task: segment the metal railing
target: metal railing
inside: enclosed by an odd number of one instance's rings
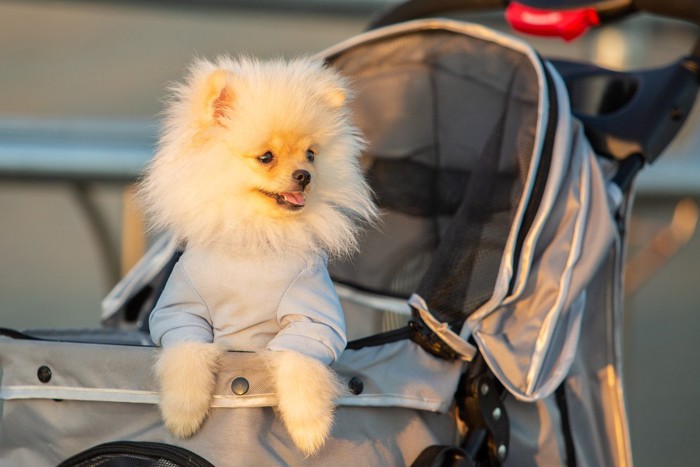
[[[147,120],[96,120],[0,119],[0,180],[64,183],[71,187],[77,204],[83,213],[99,245],[109,280],[115,283],[128,268],[142,255],[145,248],[144,227],[140,210],[134,200],[132,187],[154,153],[157,137],[157,124]],[[668,154],[655,164],[642,172],[636,186],[638,195],[661,197],[700,197],[700,159],[696,144],[682,144],[675,153]],[[108,222],[91,195],[90,186],[97,183],[106,183],[124,186],[123,228],[119,236],[110,231]]]

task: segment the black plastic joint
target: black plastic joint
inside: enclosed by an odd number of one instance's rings
[[[413,318],[408,322],[408,326],[411,331],[411,339],[423,348],[427,352],[439,358],[447,360],[455,360],[459,358],[459,355],[443,341],[418,318]]]

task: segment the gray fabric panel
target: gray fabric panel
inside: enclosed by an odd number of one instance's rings
[[[621,290],[619,242],[609,253],[587,287],[587,300],[577,354],[566,382],[567,398],[577,456],[578,466],[593,467],[602,465],[619,466],[632,465],[629,435],[623,390],[621,345],[622,331],[622,309],[619,305]]]
[[[617,347],[620,337],[621,317],[614,304],[616,298],[609,286],[617,282],[615,265],[617,248],[611,250],[600,266],[586,290],[587,299],[582,321],[581,333],[575,358],[565,382],[566,400],[577,465],[581,467],[620,466],[631,465],[631,455],[622,388],[622,381]],[[509,395],[505,403],[511,426],[511,442],[510,457],[506,465],[525,466],[540,466],[567,465],[560,410],[552,395],[535,402],[519,401]]]
[[[161,442],[183,447],[196,453],[218,466],[335,465],[408,465],[429,445],[455,442],[457,432],[453,414],[438,414],[398,408],[380,408],[342,407],[337,410],[334,428],[331,437],[319,455],[306,459],[293,446],[272,408],[214,408],[200,431],[192,438],[185,440],[174,439],[162,426],[157,408],[153,405],[93,402],[39,400],[15,400],[3,402],[3,421],[0,427],[0,466],[55,466],[58,462],[98,444],[120,440]]]
[[[591,176],[588,196],[590,196],[590,206],[583,221],[585,228],[583,234],[581,255],[574,266],[562,306],[564,310],[571,310],[568,316],[562,318],[558,328],[554,330],[547,354],[544,360],[540,379],[536,384],[543,386],[555,371],[564,371],[566,359],[577,350],[573,348],[565,351],[566,342],[575,343],[579,334],[583,335],[585,331],[577,329],[578,324],[573,322],[577,307],[582,307],[590,300],[599,300],[600,296],[591,295],[590,288],[591,284],[601,280],[597,272],[613,248],[613,243],[617,234],[608,200],[607,185],[597,160],[592,155],[583,162],[589,164]],[[573,147],[578,147],[584,137],[578,123],[574,128],[572,143]],[[598,334],[600,344],[609,343],[613,338],[613,334]],[[580,311],[582,315],[581,319],[585,319],[585,313],[599,313],[599,308],[586,307]],[[616,286],[612,283],[605,283],[609,293]],[[606,291],[604,287],[595,291],[605,297]]]
[[[140,390],[155,391],[151,367],[154,355],[153,348],[132,346],[119,346],[92,344],[75,344],[45,341],[17,340],[0,337],[0,367],[2,371],[2,379],[0,383],[0,392],[12,387],[45,390],[57,388],[103,388],[126,391]],[[51,370],[51,379],[46,383],[41,383],[36,375],[40,366],[48,366]]]
[[[371,284],[375,289],[386,290],[391,289],[391,284],[394,278],[406,263],[422,252],[431,252],[437,241],[434,222],[430,219],[416,217],[388,211],[383,213],[380,227],[376,230],[365,232],[360,239],[362,254],[345,261],[336,261],[329,264],[329,270],[334,278],[362,284]],[[420,271],[416,276],[412,287],[406,286],[396,292],[402,293],[408,296],[413,290],[425,271]],[[349,314],[346,310],[346,318],[350,320]]]
[[[0,338],[0,360],[3,376],[0,386],[0,395],[3,399],[38,398],[51,399],[55,398],[140,403],[155,403],[157,399],[157,385],[151,368],[158,349],[151,347],[140,347],[32,341]],[[445,361],[432,357],[410,340],[401,340],[394,343],[354,350],[346,350],[333,368],[345,382],[355,377],[363,380],[364,388],[362,394],[340,398],[339,405],[366,406],[399,406],[444,412],[449,409],[462,369],[462,363]],[[276,402],[264,361],[255,353],[228,352],[225,357],[218,380],[213,405],[230,407],[269,406]],[[245,377],[251,386],[245,395],[239,396],[232,393],[230,385],[236,377]],[[45,383],[38,381],[37,372],[42,365],[51,369],[51,379]]]
[[[428,354],[412,341],[400,341],[395,343],[365,348],[358,350],[345,350],[337,364],[332,367],[340,374],[348,379],[357,376],[364,382],[365,389],[362,394],[341,399],[340,403],[344,405],[366,405],[385,406],[398,404],[405,407],[429,407],[435,404],[440,404],[432,409],[444,412],[449,409],[463,368],[463,362],[438,359]],[[391,404],[391,398],[396,398],[396,402]]]
[[[391,70],[391,74],[384,74],[378,69],[371,77],[355,78],[355,91],[361,98],[355,99],[352,104],[356,122],[363,131],[366,138],[370,143],[370,153],[389,158],[396,158],[411,155],[419,159],[433,159],[433,151],[432,94],[430,90],[430,77],[427,69],[417,64],[410,66],[403,66],[397,70]],[[403,116],[412,116],[407,120]],[[412,97],[406,100],[407,95]]]
[[[217,395],[211,415],[199,433],[189,440],[175,440],[163,428],[156,404],[157,394],[151,367],[155,353],[155,348],[29,341],[0,338],[1,391],[3,395],[0,429],[0,465],[54,465],[59,461],[97,444],[120,440],[165,442],[189,448],[219,466],[236,465],[343,465],[361,460],[369,465],[399,465],[410,462],[429,444],[454,442],[457,436],[455,416],[451,410],[452,399],[462,368],[461,363],[441,361],[427,354],[409,341],[345,352],[335,367],[342,378],[360,377],[364,384],[363,393],[340,399],[332,438],[319,456],[307,460],[296,451],[270,405],[274,404],[275,396],[260,357],[251,353],[228,353],[217,387]],[[250,382],[249,393],[237,397],[230,390],[230,382],[241,375]],[[52,377],[47,383],[38,382],[37,371],[42,364],[51,367]],[[88,400],[96,397],[106,400],[120,398],[132,402],[105,402]],[[68,396],[66,400],[53,400],[63,393]],[[413,407],[432,407],[428,410],[417,410]],[[255,407],[240,407],[248,402]],[[54,391],[40,394],[37,390]]]
[[[519,401],[511,395],[507,395],[504,401],[510,424],[510,439],[509,456],[504,465],[519,467],[540,467],[563,466],[567,465],[564,438],[562,429],[560,413],[553,395],[532,403]]]
[[[610,248],[613,237],[614,227],[607,203],[607,194],[602,174],[587,144],[575,138],[582,138],[581,128],[576,127],[573,149],[564,169],[565,179],[549,212],[531,258],[531,265],[525,286],[519,296],[512,298],[480,321],[470,324],[485,356],[503,383],[518,397],[529,400],[543,397],[556,388],[566,375],[574,355],[584,303],[582,293]],[[576,252],[578,242],[583,245],[580,257]]]

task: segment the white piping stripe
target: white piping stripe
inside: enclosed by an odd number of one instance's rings
[[[216,408],[245,408],[268,407],[276,406],[278,403],[278,398],[273,394],[262,394],[258,395],[245,395],[237,396],[214,395],[210,406]]]
[[[64,387],[16,386],[0,388],[0,400],[25,400],[36,399],[69,400],[91,402],[134,403],[157,405],[160,397],[156,391],[150,391]],[[390,406],[431,411],[444,411],[450,405],[449,401],[407,395],[389,394],[359,394],[361,395],[343,397],[337,400],[337,404],[343,406],[366,407],[386,407]],[[271,407],[277,405],[277,397],[271,393],[258,395],[240,396],[214,395],[210,406],[216,408],[244,408]]]
[[[70,400],[91,401],[156,404],[159,400],[158,393],[154,391],[149,391],[118,389],[66,387],[14,386],[7,386],[0,389],[0,399],[5,400],[28,399],[51,399]]]
[[[443,412],[447,410],[451,404],[451,401],[444,401],[436,399],[427,399],[415,397],[414,398],[401,395],[382,395],[378,394],[366,395],[351,396],[341,398],[337,401],[337,405],[353,407],[396,407],[414,409],[435,412]]]
[[[527,43],[516,38],[496,31],[479,24],[458,21],[440,18],[435,19],[419,19],[385,27],[363,33],[341,42],[318,53],[317,56],[322,58],[329,57],[343,52],[357,46],[389,37],[415,31],[444,30],[468,35],[493,42],[528,55],[532,58],[537,55],[533,48]]]

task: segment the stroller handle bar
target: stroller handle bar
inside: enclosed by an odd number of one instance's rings
[[[620,181],[619,186],[626,186],[642,166],[657,159],[680,129],[693,106],[700,82],[700,39],[689,56],[683,57],[665,67],[643,71],[617,72],[603,69],[593,65],[562,61],[552,61],[565,81],[571,97],[573,113],[583,122],[586,134],[597,153],[625,162],[625,180]],[[473,12],[516,7],[543,11],[548,9],[570,14],[576,11],[592,12],[601,23],[608,23],[631,15],[637,12],[644,12],[687,21],[700,27],[700,0],[408,0],[386,10],[371,22],[368,30],[397,23],[454,11]],[[605,84],[601,95],[598,84],[602,78]],[[600,107],[591,109],[590,103],[600,102]]]
[[[700,2],[695,0],[558,0],[520,0],[520,2],[533,7],[555,9],[590,8],[595,9],[603,23],[612,21],[639,12],[644,12],[690,22],[700,27]],[[511,2],[510,0],[409,0],[391,7],[379,14],[369,25],[368,30],[396,23],[454,11],[471,12],[506,8]]]
[[[696,0],[631,0],[632,7],[638,11],[646,12],[675,19],[683,20],[694,23],[695,25],[700,26],[700,3]]]

